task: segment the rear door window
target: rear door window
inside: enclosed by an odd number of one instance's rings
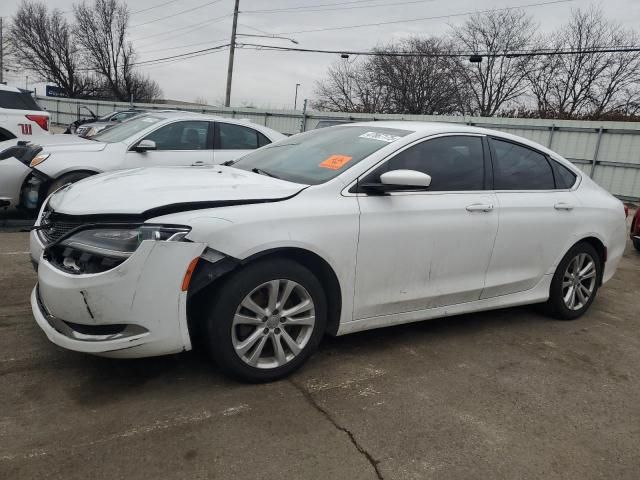
[[[221,122],[216,122],[216,139],[215,148],[223,150],[247,150],[254,149],[269,143],[268,139],[254,129],[240,125]]]
[[[544,155],[529,148],[513,143],[493,138],[491,142],[493,150],[494,182],[495,190],[551,190],[555,188],[554,176],[551,165]]]

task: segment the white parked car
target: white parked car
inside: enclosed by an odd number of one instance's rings
[[[0,142],[14,139],[34,141],[49,135],[49,113],[40,108],[28,91],[0,84]]]
[[[63,185],[106,171],[152,166],[204,166],[222,163],[235,159],[255,149],[286,137],[272,129],[246,121],[235,120],[195,113],[168,111],[164,110],[139,116],[105,130],[89,140],[68,135],[53,135],[48,137],[46,142],[17,146],[15,141],[0,143],[0,200],[4,200],[11,205],[31,209],[38,208],[49,193]]]
[[[32,258],[38,265],[38,281],[31,298],[34,317],[51,341],[68,349],[112,357],[142,357],[190,350],[195,342],[206,345],[224,372],[248,381],[268,381],[287,375],[308,359],[325,333],[334,335],[445,316],[525,304],[544,303],[551,314],[562,319],[575,319],[588,310],[601,284],[612,278],[626,245],[624,205],[557,154],[537,144],[515,136],[467,126],[408,122],[374,122],[331,127],[296,135],[249,154],[231,165],[199,169],[155,168],[115,172],[90,178],[59,190],[45,203],[31,237]]]

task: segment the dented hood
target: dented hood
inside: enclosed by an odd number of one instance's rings
[[[147,218],[169,213],[221,206],[281,200],[292,196],[303,190],[307,186],[229,167],[217,166],[213,167],[159,167],[117,171],[93,176],[59,190],[50,200],[49,207],[58,213],[72,215],[111,215],[122,214],[141,215]]]

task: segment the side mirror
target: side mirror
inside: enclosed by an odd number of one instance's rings
[[[418,188],[428,188],[431,183],[431,176],[421,172],[413,170],[392,170],[381,175],[380,180],[382,184],[392,186]]]
[[[414,191],[425,190],[431,185],[431,176],[421,172],[413,170],[393,170],[380,175],[380,183],[369,183],[361,184],[362,190],[372,192],[383,193],[397,191]]]
[[[156,150],[156,144],[153,140],[143,139],[136,145],[131,149],[135,151],[141,153],[152,150]]]

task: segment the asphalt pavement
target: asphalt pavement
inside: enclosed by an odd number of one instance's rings
[[[449,318],[326,339],[307,366],[287,380],[264,385],[243,385],[224,378],[204,355],[192,352],[173,356],[129,361],[103,359],[66,351],[51,344],[33,321],[27,299],[37,277],[29,264],[27,233],[0,232],[0,479],[301,479],[638,479],[640,473],[640,254],[629,245],[616,277],[603,288],[588,314],[573,323],[550,320],[532,308],[518,308]]]

